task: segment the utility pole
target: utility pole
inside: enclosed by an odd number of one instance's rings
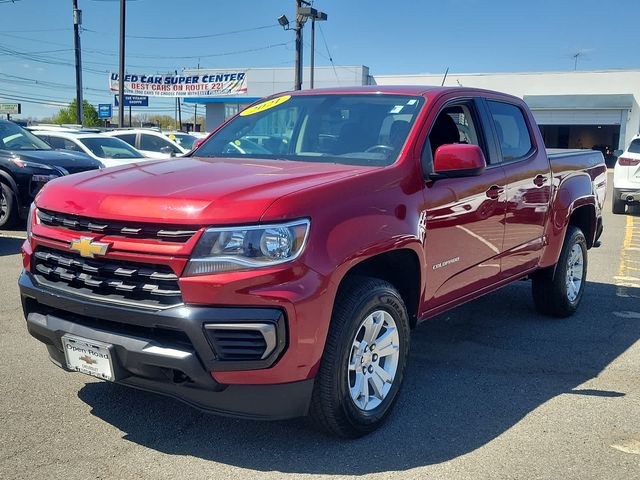
[[[197,131],[196,130],[197,122],[197,101],[194,105],[194,117],[193,132]],[[198,68],[198,75],[199,77],[199,73],[200,63],[198,60],[197,70]]]
[[[124,88],[125,66],[125,34],[126,0],[120,0],[120,37],[119,60],[118,90],[119,94],[119,102],[118,111],[119,127],[124,127]]]
[[[315,48],[315,16],[312,16],[311,27],[311,41],[310,50],[311,48],[310,57],[310,89],[314,89],[314,80]]]
[[[79,32],[80,26],[82,23],[82,11],[78,7],[78,0],[72,0],[73,11],[74,37],[75,61],[76,87],[77,119],[78,124],[83,125],[83,104],[82,81],[81,48],[81,45]]]
[[[176,130],[181,132],[182,126],[181,114],[180,97],[176,96],[176,104],[177,122],[177,126]],[[175,70],[175,74],[177,77],[178,73],[177,70]]]
[[[295,39],[296,58],[295,59],[295,79],[294,90],[302,90],[303,59],[302,54],[303,54],[302,31],[303,26],[306,19],[299,14],[302,4],[302,0],[296,0],[296,16]]]

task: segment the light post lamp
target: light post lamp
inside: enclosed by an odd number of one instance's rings
[[[315,21],[326,21],[328,17],[326,13],[317,10],[311,7],[304,7],[299,9],[298,14],[303,17],[311,19],[311,37],[310,70],[310,88],[314,89],[315,57]]]

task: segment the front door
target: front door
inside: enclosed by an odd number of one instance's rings
[[[426,295],[426,309],[432,309],[488,286],[495,282],[500,273],[500,255],[503,247],[504,225],[506,206],[506,184],[504,172],[487,147],[487,134],[481,127],[475,101],[467,100],[445,105],[433,125],[427,146],[431,151],[425,153],[433,155],[438,146],[448,143],[466,143],[478,145],[483,149],[488,165],[484,173],[478,176],[459,178],[442,178],[435,181],[427,181],[425,191],[425,203],[426,225],[425,242],[427,290]]]

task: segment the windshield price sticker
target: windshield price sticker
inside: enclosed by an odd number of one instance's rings
[[[248,108],[240,113],[240,116],[246,116],[255,114],[274,107],[279,105],[289,100],[292,97],[289,95],[276,98],[263,102],[252,107]]]

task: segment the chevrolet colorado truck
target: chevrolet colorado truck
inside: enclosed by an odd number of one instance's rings
[[[281,419],[309,415],[323,428],[339,436],[354,437],[372,431],[387,418],[403,380],[412,328],[426,319],[517,280],[531,279],[534,305],[544,314],[565,318],[575,312],[585,291],[588,249],[599,244],[607,171],[600,151],[546,151],[531,112],[520,98],[470,88],[376,87],[290,92],[260,101],[226,122],[187,157],[112,168],[53,180],[40,192],[31,208],[28,237],[23,246],[23,269],[19,283],[28,332],[46,345],[50,358],[61,368],[173,397],[206,411],[254,419]]]

